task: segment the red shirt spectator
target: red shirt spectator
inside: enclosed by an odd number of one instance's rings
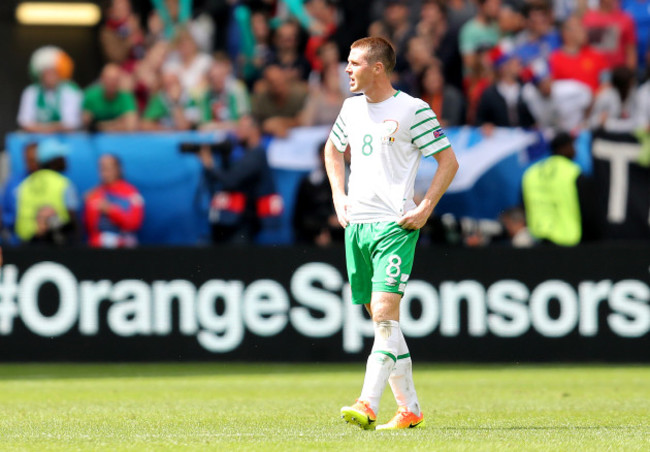
[[[600,54],[588,46],[581,49],[575,54],[568,53],[560,49],[552,53],[549,60],[552,78],[555,80],[566,79],[571,79],[580,81],[588,85],[594,93],[600,85],[600,75],[602,71],[609,68],[608,61]]]
[[[563,46],[552,53],[549,59],[550,70],[552,78],[557,80],[564,79],[571,79],[580,81],[588,85],[595,93],[601,82],[601,73],[611,67],[610,62],[602,55],[586,44],[587,37],[585,28],[576,16],[566,19],[562,27]]]
[[[636,28],[633,18],[627,13],[620,9],[618,0],[601,0],[599,9],[588,10],[583,17],[583,23],[587,30],[589,44],[606,57],[612,67],[624,65],[632,69],[637,68],[636,35]]]
[[[144,201],[136,188],[122,179],[121,168],[119,161],[115,156],[105,155],[100,158],[100,173],[101,185],[92,190],[87,197],[85,205],[85,219],[88,235],[89,244],[94,247],[105,247],[109,248],[122,247],[133,247],[138,243],[135,233],[142,225],[144,213]]]

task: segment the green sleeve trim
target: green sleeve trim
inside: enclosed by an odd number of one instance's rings
[[[399,355],[397,356],[397,360],[403,359],[410,358],[410,353],[405,353],[407,354]]]
[[[427,134],[427,133],[434,132],[442,128],[440,127],[442,126],[438,126],[436,127],[428,130],[415,137],[411,140],[411,143],[413,143],[419,138]]]
[[[332,139],[330,134],[330,139],[334,145],[334,146],[339,153],[344,153],[347,146],[347,144],[344,144],[340,137],[336,133],[333,129],[331,132],[331,133],[336,136],[339,141],[339,145],[337,145]],[[338,147],[342,147],[342,150]]]
[[[346,135],[344,131],[338,124],[339,123],[335,123],[336,127],[340,130],[343,135],[343,136],[347,138],[349,136],[347,135]]]
[[[428,118],[416,124],[409,129],[412,130],[421,125],[429,121],[435,120],[438,117],[434,116],[429,118]]]
[[[391,358],[395,363],[397,359],[396,356],[389,352],[385,351],[378,350],[373,352],[374,353],[378,353],[383,354],[389,357],[390,358]]]
[[[423,148],[427,147],[432,144],[447,137],[443,135],[433,140],[418,148],[420,150],[425,149]]]
[[[347,127],[346,123],[345,123],[340,115],[339,115],[337,119],[337,121],[340,120],[342,124],[346,127]]]
[[[415,112],[415,116],[416,115],[420,113],[424,112],[428,110],[432,110],[432,108],[428,107],[424,108],[423,108]]]
[[[451,147],[451,144],[447,144],[449,145],[443,147],[429,154],[426,154],[425,157],[429,157],[447,149]]]

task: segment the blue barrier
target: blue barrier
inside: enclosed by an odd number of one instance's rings
[[[74,182],[82,196],[98,183],[97,165],[98,157],[105,153],[117,155],[122,162],[125,178],[136,186],[145,200],[145,222],[138,236],[142,244],[198,245],[209,242],[209,227],[207,219],[209,196],[202,182],[200,163],[195,156],[179,152],[179,145],[184,142],[204,143],[219,141],[223,136],[217,133],[184,132],[176,133],[99,134],[93,135],[83,133],[59,135],[72,148],[66,175]],[[480,218],[496,218],[503,209],[518,203],[521,176],[529,164],[548,153],[545,145],[540,146],[538,135],[515,130],[501,129],[494,137],[485,138],[477,128],[462,127],[446,130],[461,163],[461,169],[449,192],[442,200],[436,212]],[[316,163],[317,144],[327,137],[326,129],[316,128],[312,131],[300,130],[283,140],[274,139],[270,148],[270,159],[278,191],[286,202],[280,230],[262,231],[258,242],[266,244],[287,244],[293,241],[292,221],[294,200],[300,180]],[[24,173],[23,148],[29,141],[41,141],[45,136],[22,133],[12,133],[7,136],[6,147],[10,157],[10,171],[15,174]],[[589,151],[590,139],[588,134],[577,140],[578,154],[577,160],[586,172],[592,171]],[[436,167],[435,159],[424,159],[421,166],[419,187],[426,187]],[[296,145],[301,148],[302,161],[297,161],[295,155]],[[292,151],[289,159],[281,160],[283,150]],[[277,164],[273,161],[292,161],[293,165]],[[312,140],[306,140],[305,135],[313,134]]]

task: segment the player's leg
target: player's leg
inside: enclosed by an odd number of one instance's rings
[[[355,304],[369,305],[371,298],[372,263],[370,259],[368,248],[364,244],[360,237],[367,225],[361,224],[351,224],[346,227],[345,234],[346,264],[352,295],[352,302]],[[376,417],[375,413],[366,400],[358,399],[352,406],[344,406],[341,410],[341,416],[346,422],[354,424],[365,429],[374,429],[376,421]]]
[[[368,429],[374,428],[375,422],[380,400],[395,362],[399,347],[400,333],[397,319],[399,315],[399,302],[401,295],[395,293],[379,292],[372,292],[370,307],[374,324],[374,340],[372,350],[367,360],[366,371],[361,393],[355,404],[351,407],[344,407],[341,412],[345,420],[346,416],[352,418],[346,420],[358,424],[362,427]],[[364,412],[365,416],[359,416],[359,411]],[[369,422],[365,423],[366,418]]]
[[[362,389],[359,399],[367,402],[375,413],[378,411],[380,400],[396,360],[399,348],[400,333],[398,319],[400,294],[381,292],[373,292],[371,300],[371,309],[373,314],[374,330],[374,338],[373,347],[367,361],[366,372]]]
[[[385,231],[386,239],[382,244],[382,257],[377,260],[373,281],[373,290],[383,290],[391,292],[399,296],[397,303],[382,306],[371,304],[372,318],[377,319],[386,318],[399,319],[399,304],[411,272],[415,254],[418,232],[405,230],[398,226],[388,224]],[[397,321],[394,326],[398,336],[398,347],[396,355],[396,360],[389,378],[389,383],[394,394],[399,408],[398,412],[390,422],[381,426],[383,428],[403,428],[423,425],[423,420],[413,382],[412,373],[412,364],[409,351],[405,339]]]
[[[412,369],[412,362],[408,348],[402,332],[400,330],[400,347],[396,362],[389,378],[389,384],[394,395],[398,406],[398,410],[394,417],[387,423],[377,427],[377,429],[394,429],[411,428],[424,426],[424,419],[420,409],[419,403],[413,380]]]

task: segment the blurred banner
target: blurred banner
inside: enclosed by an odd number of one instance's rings
[[[168,248],[121,251],[78,249],[23,249],[6,251],[0,286],[0,361],[167,361],[190,360],[299,361],[363,361],[372,344],[373,327],[361,306],[351,305],[342,249],[222,247],[209,249]],[[585,247],[569,249],[550,247],[522,250],[495,247],[483,249],[418,249],[416,264],[401,305],[401,325],[415,361],[525,362],[532,361],[572,361],[650,362],[650,243]]]
[[[650,239],[650,168],[648,168],[650,152],[650,135],[646,139],[646,143],[640,145],[636,138],[630,135],[599,132],[594,135],[592,149],[595,184],[599,210],[598,216],[602,221],[601,227],[604,237],[614,239]]]

